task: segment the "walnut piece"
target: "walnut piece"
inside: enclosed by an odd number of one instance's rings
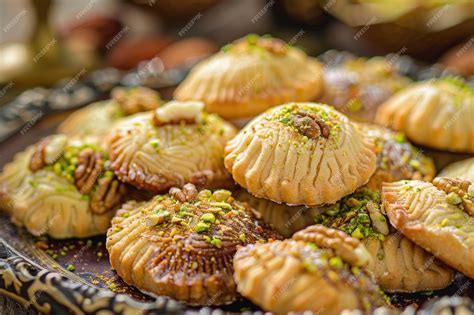
[[[89,194],[102,172],[104,167],[104,160],[100,152],[96,152],[91,148],[86,148],[78,153],[78,164],[76,169],[74,173],[75,184],[81,194]]]
[[[471,216],[474,216],[474,197],[471,192],[470,186],[474,185],[469,181],[464,180],[457,178],[452,178],[438,177],[433,180],[433,185],[439,189],[444,191],[450,197],[450,201],[454,200],[454,204],[459,204],[463,206],[463,210]],[[458,199],[460,203],[456,203],[456,199]]]
[[[122,203],[127,192],[126,184],[120,182],[112,176],[105,176],[100,178],[97,182],[97,190],[92,194],[90,202],[91,211],[96,214],[103,214],[116,208]]]
[[[354,266],[363,266],[369,263],[370,258],[370,254],[361,242],[357,239],[350,236],[342,231],[330,228],[320,225],[314,225],[294,234],[292,239],[313,243],[319,247],[333,249],[339,257],[340,256],[345,261]]]
[[[330,131],[329,127],[321,118],[314,114],[303,110],[298,110],[292,117],[293,125],[297,128],[300,133],[308,137],[308,138],[315,139],[322,135],[325,139],[329,138]]]
[[[153,116],[153,121],[156,126],[160,126],[168,124],[181,124],[179,123],[191,124],[199,122],[201,117],[202,112],[204,107],[204,103],[200,102],[191,101],[181,102],[175,101],[171,101],[161,107],[156,109]]]
[[[161,100],[160,95],[157,91],[144,87],[125,88],[119,87],[113,90],[111,94],[113,100],[114,100],[119,104],[126,115],[131,115],[140,112],[148,111],[152,110],[156,108],[161,104]]]
[[[36,172],[46,166],[52,164],[60,158],[64,151],[64,149],[67,143],[67,137],[64,135],[53,135],[45,138],[39,142],[36,146],[30,159],[29,167],[32,172]]]
[[[43,168],[46,164],[44,156],[45,156],[45,148],[47,145],[50,139],[46,138],[41,141],[36,145],[32,155],[31,156],[29,163],[29,169],[33,172],[35,172]]]
[[[176,187],[172,187],[169,191],[169,193],[172,197],[181,202],[189,202],[193,200],[197,197],[198,193],[198,191],[195,185],[191,183],[189,183],[184,185],[182,189]]]

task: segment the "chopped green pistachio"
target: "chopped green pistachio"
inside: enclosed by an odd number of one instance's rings
[[[75,266],[70,264],[71,265],[68,265],[66,269],[69,271],[71,271],[71,272],[75,270]]]
[[[341,258],[336,256],[329,259],[329,264],[330,266],[335,268],[340,269],[342,268],[344,264]]]
[[[239,236],[239,239],[243,242],[245,243],[246,241],[246,235],[243,233],[242,232]]]
[[[312,243],[308,243],[307,245],[310,249],[315,250],[319,249],[318,248],[316,244]]]
[[[210,225],[204,222],[201,221],[197,223],[195,227],[195,231],[199,233],[209,231],[210,229]]]
[[[397,134],[393,136],[393,138],[396,142],[400,143],[404,143],[406,140],[405,135],[402,133],[397,133]]]
[[[230,51],[233,46],[232,44],[227,44],[225,45],[221,48],[222,52],[226,53],[226,52]]]
[[[354,112],[355,112],[359,111],[362,107],[362,102],[360,100],[356,99],[351,99],[346,105],[349,111]]]
[[[221,240],[217,238],[213,238],[210,243],[218,248],[221,248],[222,245],[222,241]]]
[[[357,276],[360,274],[360,268],[356,266],[353,266],[351,269],[352,273]]]
[[[364,237],[364,235],[360,230],[358,226],[351,234],[351,236],[359,239],[363,239]]]
[[[309,259],[305,259],[302,264],[303,267],[308,271],[312,273],[318,272],[317,271],[317,266]]]
[[[126,212],[121,215],[123,218],[128,218],[130,215],[130,213]]]
[[[413,167],[415,170],[419,169],[421,164],[420,163],[418,160],[411,160],[409,163],[409,165]]]
[[[232,210],[232,206],[229,204],[225,202],[212,202],[209,204],[213,207],[219,207],[226,210]]]
[[[212,195],[212,199],[217,202],[224,202],[231,196],[231,192],[227,190],[216,190]]]
[[[441,227],[445,227],[449,222],[450,221],[446,218],[442,220],[440,224]]]
[[[459,195],[453,192],[452,192],[448,194],[446,200],[447,202],[453,205],[457,205],[461,203],[462,201],[462,200]]]
[[[204,214],[199,218],[203,221],[208,223],[212,223],[216,221],[215,216],[211,213],[206,213]]]
[[[156,150],[159,149],[160,144],[160,140],[158,139],[153,139],[149,141],[150,146],[154,149]]]
[[[209,236],[205,235],[203,235],[203,238],[206,242],[210,243],[211,242],[211,238]]]

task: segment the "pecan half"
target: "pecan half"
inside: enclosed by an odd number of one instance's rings
[[[433,185],[439,189],[447,193],[449,198],[450,194],[455,194],[453,199],[459,198],[459,204],[462,204],[464,211],[468,213],[470,216],[474,216],[474,197],[469,192],[469,187],[473,185],[470,181],[463,180],[458,178],[452,178],[438,177],[433,180]]]
[[[292,117],[293,124],[298,130],[302,134],[308,137],[308,138],[315,139],[322,135],[325,139],[329,138],[330,132],[329,126],[319,117],[315,114],[302,110],[298,110]]]
[[[113,100],[114,100],[119,104],[126,115],[131,115],[139,112],[148,111],[152,110],[158,107],[161,103],[160,94],[154,90],[145,87],[123,88],[119,87],[114,89],[111,94]]]
[[[81,194],[89,194],[101,173],[102,173],[104,165],[104,160],[100,152],[96,152],[91,148],[84,148],[78,155],[78,164],[76,169],[74,173],[75,184]]]
[[[115,178],[111,176],[103,176],[98,181],[97,190],[92,194],[90,202],[91,210],[94,213],[98,214],[102,214],[115,209],[122,203],[127,192],[127,186],[123,183],[120,182]]]
[[[318,247],[333,249],[343,260],[354,266],[362,266],[367,264],[370,258],[370,254],[361,242],[357,239],[350,236],[342,231],[330,228],[320,225],[314,225],[294,234],[291,239],[314,243]]]
[[[45,138],[36,145],[30,159],[29,164],[29,169],[33,172],[35,172],[41,169],[47,165],[46,161],[45,160],[45,150],[50,140],[49,138]]]
[[[198,193],[198,191],[195,185],[191,183],[189,183],[184,185],[182,189],[176,187],[172,187],[169,191],[169,193],[172,197],[181,202],[189,202],[193,200],[197,197]]]

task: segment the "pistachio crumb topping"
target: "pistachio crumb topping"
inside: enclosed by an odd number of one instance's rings
[[[362,189],[344,198],[336,204],[326,207],[325,211],[315,216],[314,220],[316,224],[321,224],[325,226],[341,230],[358,239],[363,239],[369,237],[374,237],[381,240],[385,240],[385,235],[389,235],[389,227],[386,219],[380,208],[380,193],[374,190],[366,189]]]

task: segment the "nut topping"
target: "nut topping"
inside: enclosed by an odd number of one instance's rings
[[[472,195],[472,188],[473,184],[471,182],[457,178],[453,179],[452,178],[438,177],[433,180],[433,185],[439,189],[444,191],[448,195],[446,200],[450,203],[461,206],[461,208],[471,216],[474,216],[474,195]]]
[[[104,164],[104,161],[101,153],[95,151],[91,148],[86,148],[78,154],[78,164],[76,169],[74,173],[74,177],[76,186],[81,193],[82,194],[86,194],[90,193],[92,189],[98,178],[102,172]]]
[[[308,138],[315,139],[322,135],[325,139],[329,138],[330,131],[329,127],[321,118],[314,114],[303,110],[299,110],[291,116],[293,123],[294,127],[297,128],[300,133],[308,137]]]
[[[199,123],[204,106],[203,102],[199,102],[189,101],[185,102],[171,101],[161,107],[156,109],[153,116],[153,121],[156,126],[162,126],[168,124],[178,124],[182,123],[189,124]]]
[[[120,182],[112,176],[104,176],[98,180],[97,190],[92,194],[90,204],[92,212],[98,214],[102,214],[114,209],[122,203],[127,190],[126,185]]]
[[[172,187],[169,191],[169,193],[172,197],[181,202],[189,202],[193,200],[197,197],[198,193],[197,189],[195,185],[191,183],[189,183],[184,185],[182,189],[176,187]]]
[[[29,169],[33,172],[35,172],[41,169],[47,165],[45,161],[45,149],[48,144],[50,140],[49,138],[46,138],[41,141],[36,146],[30,159],[29,164]]]
[[[325,227],[321,225],[314,225],[294,234],[291,239],[314,243],[317,247],[329,248],[333,249],[343,260],[354,266],[363,266],[367,264],[370,258],[370,254],[364,246],[358,239],[354,238],[343,232],[338,230]]]
[[[160,94],[154,90],[145,87],[123,88],[118,87],[114,89],[111,94],[113,100],[114,100],[119,104],[126,115],[131,115],[140,112],[153,110],[159,106],[161,102]]]

